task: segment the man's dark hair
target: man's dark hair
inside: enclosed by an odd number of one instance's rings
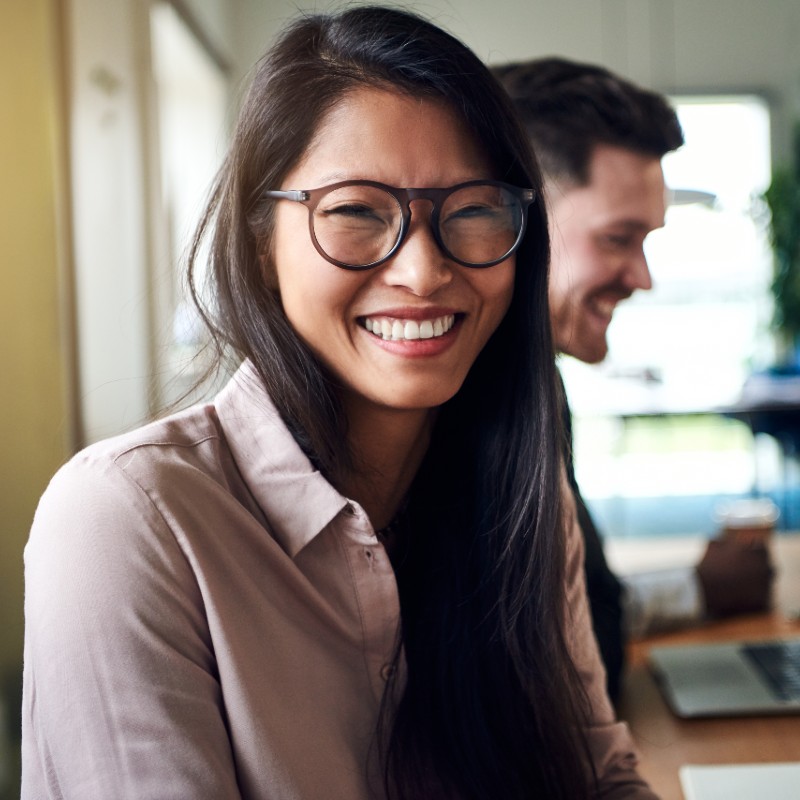
[[[549,179],[583,186],[589,181],[588,168],[594,148],[599,144],[612,145],[659,158],[683,145],[683,135],[676,113],[663,96],[637,86],[602,67],[552,57],[494,67],[493,71],[511,96],[543,169]]]

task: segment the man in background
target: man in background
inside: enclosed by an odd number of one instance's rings
[[[602,68],[557,58],[546,58],[493,69],[512,97],[544,173],[551,238],[550,313],[556,350],[588,363],[602,362],[608,351],[606,334],[616,305],[638,290],[650,290],[652,283],[643,247],[647,234],[664,225],[666,194],[661,158],[683,144],[683,136],[676,114],[664,97],[636,86]],[[614,701],[618,696],[627,635],[700,621],[703,617],[762,610],[769,605],[772,573],[766,548],[741,545],[727,540],[712,541],[697,568],[649,574],[619,581],[606,564],[599,534],[577,485],[572,462],[571,414],[565,400],[564,411],[568,453],[567,466],[586,546],[585,568],[594,629],[607,670],[609,694]]]

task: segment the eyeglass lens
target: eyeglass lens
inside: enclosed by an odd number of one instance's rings
[[[350,266],[366,266],[385,258],[398,243],[403,227],[403,211],[397,198],[380,188],[355,184],[339,187],[325,194],[314,209],[312,219],[314,234],[319,246],[330,258]],[[489,184],[462,187],[445,198],[438,214],[438,237],[446,252],[458,261],[476,265],[488,264],[504,257],[515,245],[523,223],[522,205],[518,198],[503,187]]]

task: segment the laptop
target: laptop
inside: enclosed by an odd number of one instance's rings
[[[649,652],[649,665],[669,706],[677,716],[684,718],[781,714],[800,714],[800,637],[762,641],[738,641],[715,644],[669,645],[652,647]]]
[[[800,762],[794,763],[717,765],[686,765],[680,768],[679,774],[682,789],[686,800],[794,800],[800,797]]]

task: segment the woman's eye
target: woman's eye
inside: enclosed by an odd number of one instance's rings
[[[466,218],[489,217],[495,213],[496,209],[489,206],[481,205],[469,205],[455,210],[449,214],[449,218],[462,219]]]
[[[375,209],[367,205],[355,203],[348,204],[342,204],[335,207],[324,209],[323,213],[327,216],[337,215],[355,217],[380,217]]]
[[[505,219],[495,206],[474,204],[451,210],[443,217],[441,224],[445,226],[470,226],[470,229],[478,231],[486,229],[493,229],[499,225],[505,224]]]

